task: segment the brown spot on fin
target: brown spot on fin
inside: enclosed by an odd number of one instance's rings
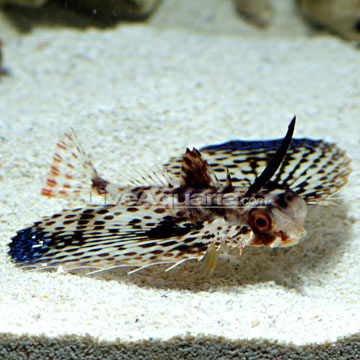
[[[106,189],[109,184],[109,182],[96,174],[91,180],[92,184],[92,189],[98,191],[96,192],[100,195],[108,193]]]
[[[223,190],[222,189],[222,193],[229,193],[234,192],[234,188],[233,186],[230,172],[228,168],[226,168],[227,174],[225,186]]]
[[[217,185],[218,181],[206,160],[202,156],[200,152],[196,149],[191,150],[187,148],[185,154],[183,158],[180,177],[181,177],[180,184],[181,187],[188,187],[198,189],[204,189],[212,187]]]

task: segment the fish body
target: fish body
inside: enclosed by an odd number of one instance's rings
[[[110,205],[87,205],[82,208],[67,210],[42,219],[30,226],[17,232],[10,243],[9,255],[18,266],[38,269],[61,266],[66,269],[89,267],[101,270],[124,266],[133,266],[138,270],[152,265],[165,263],[172,264],[171,268],[189,260],[204,260],[204,269],[210,274],[215,268],[217,255],[224,249],[237,249],[240,255],[245,246],[287,247],[297,244],[305,235],[304,223],[309,204],[324,203],[345,184],[349,173],[349,159],[334,145],[321,140],[301,139],[291,139],[296,121],[292,121],[285,139],[262,141],[232,141],[222,144],[203,147],[200,151],[187,149],[184,155],[169,159],[162,170],[151,170],[132,179],[125,185],[115,184],[101,177],[90,161],[73,130],[66,133],[58,143],[46,184],[42,190],[42,195],[72,199],[87,198],[94,192],[109,199]]]

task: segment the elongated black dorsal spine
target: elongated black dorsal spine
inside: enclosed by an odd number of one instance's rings
[[[296,121],[296,117],[295,115],[289,125],[287,133],[278,149],[277,150],[274,156],[260,175],[249,188],[244,196],[250,196],[255,193],[259,191],[273,176],[280,166],[284,158],[285,157],[293,136]]]

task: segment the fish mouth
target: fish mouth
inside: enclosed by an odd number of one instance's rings
[[[297,244],[304,238],[306,234],[306,230],[302,227],[296,234],[292,233],[291,236],[287,235],[284,231],[279,231],[274,233],[275,237],[276,236],[274,241],[268,246],[273,247],[288,247],[293,246]]]

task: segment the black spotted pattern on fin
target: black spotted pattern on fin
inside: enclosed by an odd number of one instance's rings
[[[346,184],[350,170],[349,166],[350,160],[335,144],[320,140],[314,140],[306,138],[292,140],[284,160],[266,187],[270,189],[281,188],[293,190],[303,197],[307,203],[316,203],[327,199],[337,192],[340,188]],[[201,154],[207,161],[221,183],[226,184],[227,173],[225,169],[229,169],[233,186],[245,191],[263,171],[281,144],[282,139],[262,141],[246,141],[236,140],[217,145],[206,146],[200,149]],[[171,175],[179,176],[179,166],[182,157],[173,157],[164,166]]]
[[[226,229],[226,222],[222,219],[216,219],[212,221],[194,221],[188,218],[174,215],[170,210],[151,206],[147,204],[143,206],[125,208],[116,206],[96,207],[68,210],[43,219],[32,226],[18,231],[9,245],[10,249],[9,254],[18,266],[24,267],[45,268],[62,266],[66,269],[89,267],[104,269],[120,266],[132,266],[141,267],[164,263],[177,263],[193,259],[201,260],[205,254],[210,243],[214,243],[216,247],[220,247],[223,233],[219,230],[219,225]]]

